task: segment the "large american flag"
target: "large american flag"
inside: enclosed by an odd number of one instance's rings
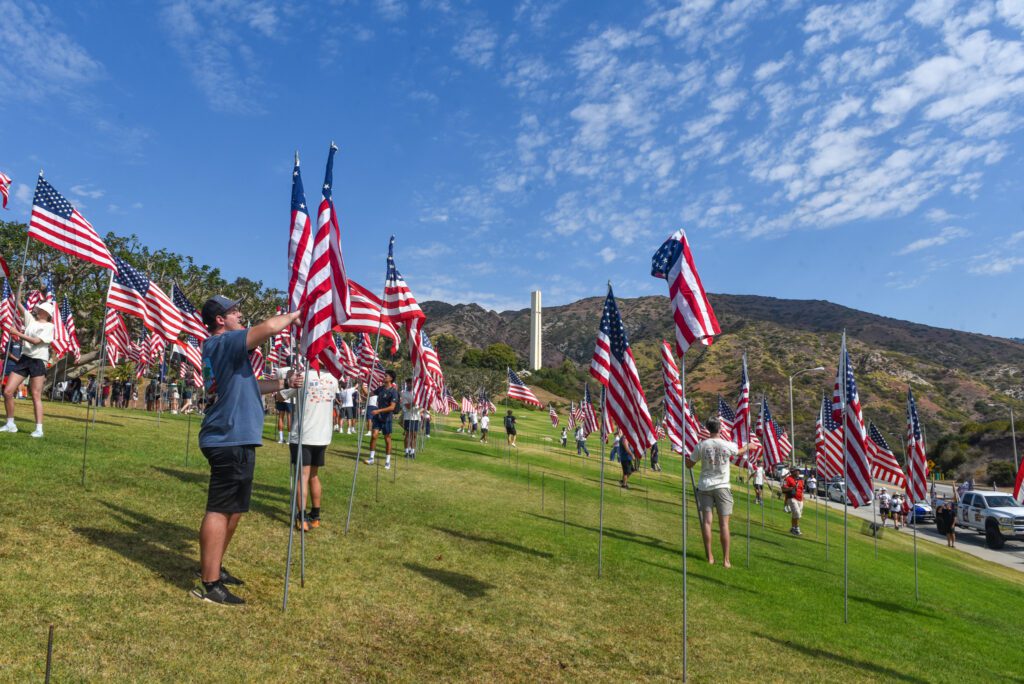
[[[720,424],[720,437],[727,441],[732,441],[732,431],[736,418],[734,411],[730,407],[720,395],[718,398],[718,417]]]
[[[420,318],[426,318],[396,266],[393,253],[395,237],[391,236],[388,249],[386,278],[383,303],[383,313],[394,323]]]
[[[333,373],[337,366],[332,331],[335,326],[345,324],[349,314],[349,286],[340,249],[340,234],[332,194],[334,157],[337,147],[332,144],[329,153],[318,216],[318,228],[313,240],[312,255],[303,303],[303,317],[301,349],[306,358],[313,364],[324,362]]]
[[[123,357],[127,357],[131,344],[129,334],[120,313],[112,309],[107,309],[105,314],[104,329],[106,353],[108,361],[111,366],[117,365]]]
[[[668,284],[676,335],[677,351],[681,358],[690,346],[698,340],[708,345],[714,336],[721,332],[716,318],[698,275],[684,230],[680,229],[664,242],[652,258],[651,276],[666,279]]]
[[[184,324],[182,314],[167,295],[154,283],[124,260],[114,256],[117,272],[113,279],[108,293],[107,307],[141,318],[145,327],[169,340],[175,340],[181,332]]]
[[[6,210],[9,197],[9,190],[12,180],[7,174],[0,172],[0,197],[2,197],[2,205]]]
[[[907,415],[906,456],[907,467],[906,492],[912,503],[925,499],[927,489],[928,467],[924,439],[914,397],[910,388],[908,388],[907,403]],[[1017,481],[1019,486],[1020,478],[1019,474]],[[1019,500],[1024,506],[1024,501]]]
[[[93,227],[77,210],[46,181],[41,173],[37,181],[29,225],[28,235],[58,250],[108,269],[117,270],[114,258]]]
[[[3,283],[2,298],[0,301],[0,325],[3,329],[2,337],[0,337],[0,345],[7,354],[7,349],[10,338],[9,330],[15,327],[18,320],[15,314],[16,310],[15,296],[10,287],[8,280],[5,278]]]
[[[358,380],[360,376],[358,361],[354,353],[345,340],[336,334],[335,340],[340,360],[346,370],[346,377],[353,380]]]
[[[887,482],[899,488],[906,488],[907,482],[906,477],[893,452],[877,427],[871,422],[868,429],[869,440],[868,444],[870,464],[870,471],[873,478]]]
[[[691,457],[696,447],[701,441],[710,437],[710,434],[704,425],[702,424],[693,408],[687,400],[685,407],[685,431],[683,447],[681,452],[686,459]]]
[[[583,398],[578,408],[577,420],[583,425],[586,435],[598,431],[599,427],[591,396],[589,389],[589,384],[585,383]],[[601,437],[606,437],[606,434]]]
[[[185,339],[176,341],[176,345],[179,350],[184,356],[193,369],[201,373],[202,367],[202,360],[200,348],[200,341],[194,335],[187,335]]]
[[[732,440],[741,448],[751,440],[750,430],[751,420],[750,393],[750,385],[747,367],[747,358],[744,352],[742,364],[741,381],[737,406],[733,419]]]
[[[819,416],[816,427],[816,468],[820,476],[829,479],[837,478],[842,476],[842,462],[843,442],[842,427],[833,419],[830,400],[827,396],[823,396]]]
[[[846,431],[844,443],[845,447],[847,486],[847,497],[851,505],[855,507],[868,504],[872,500],[873,492],[868,451],[867,438],[856,384],[846,345],[846,339],[844,334],[837,378],[842,380],[842,404],[846,410],[841,411],[840,419]]]
[[[553,427],[557,427],[559,423],[559,418],[558,414],[553,405],[549,405],[549,416],[551,420]]]
[[[567,423],[569,430],[575,430],[576,424],[576,418],[575,414],[576,410],[575,403],[571,401],[570,407],[567,418]]]
[[[351,316],[342,324],[336,328],[346,332],[375,334],[380,331],[381,336],[389,338],[392,342],[392,353],[397,353],[400,342],[400,334],[388,317],[382,317],[382,300],[361,285],[350,279],[349,284],[351,299]]]
[[[59,359],[70,351],[70,342],[61,312],[60,307],[56,307],[55,315],[52,320],[53,327],[53,339],[51,348],[55,358]]]
[[[435,397],[439,395],[444,384],[444,378],[439,359],[426,333],[422,329],[423,319],[414,319],[409,321],[408,328],[410,339],[410,347],[411,361],[413,368],[413,384],[414,400],[417,406],[429,406]]]
[[[199,313],[176,283],[172,285],[172,302],[182,315],[183,325],[183,331],[194,336],[201,341],[206,339],[209,334],[203,323]]]
[[[60,312],[67,340],[67,351],[71,353],[76,363],[80,360],[81,354],[81,349],[79,340],[77,336],[76,328],[73,314],[66,294],[61,301]]]
[[[663,340],[661,347],[661,365],[665,394],[665,428],[669,438],[671,449],[677,453],[684,453],[684,447],[683,432],[684,428],[683,415],[683,402],[680,372],[673,356],[668,342]]]
[[[534,394],[511,368],[507,368],[508,380],[508,395],[509,399],[518,400],[542,408],[543,405]]]
[[[248,354],[250,364],[252,368],[255,377],[258,379],[262,377],[264,373],[265,363],[265,358],[261,348],[259,347],[254,347]]]
[[[306,290],[306,284],[312,259],[311,220],[309,215],[301,177],[298,153],[296,152],[293,173],[293,182],[291,200],[291,222],[289,232],[288,261],[289,267],[288,293],[290,310],[296,311],[301,308]]]
[[[779,455],[783,461],[788,460],[792,453],[793,448],[792,447],[791,441],[786,430],[778,421],[779,420],[773,418],[773,424],[774,426],[779,448]]]
[[[35,290],[28,294],[25,307],[31,311],[36,305],[45,301],[55,302],[54,287],[53,288],[52,276],[48,274],[44,274],[41,278],[42,289]]]
[[[623,437],[632,454],[642,454],[656,441],[653,424],[624,326],[610,284],[609,286],[589,372],[605,387],[605,410],[623,432]]]
[[[784,462],[780,447],[775,422],[772,417],[766,397],[762,397],[761,413],[758,425],[758,437],[764,450],[764,458],[766,470],[772,470],[776,464]]]

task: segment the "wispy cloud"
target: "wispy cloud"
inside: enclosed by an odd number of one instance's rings
[[[392,22],[398,21],[404,18],[408,12],[408,8],[402,0],[374,0],[374,6],[377,12],[384,20]]]
[[[468,28],[456,43],[453,49],[457,56],[475,66],[483,68],[489,67],[493,62],[498,41],[498,35],[491,27],[478,23]]]
[[[955,239],[960,238],[967,237],[970,233],[962,228],[952,227],[947,227],[942,229],[939,233],[933,236],[916,240],[910,243],[896,253],[901,256],[943,245]]]
[[[104,190],[88,184],[71,185],[70,193],[78,197],[82,197],[92,199],[97,199],[102,197],[106,194]]]

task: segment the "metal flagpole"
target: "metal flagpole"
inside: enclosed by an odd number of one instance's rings
[[[605,441],[602,435],[600,434],[602,430],[599,427],[599,435],[601,438],[601,455],[600,478],[599,530],[598,565],[598,576],[602,578],[603,568],[603,513],[604,491],[604,461]],[[601,406],[602,406],[601,426],[604,426],[606,406],[605,395],[605,390],[602,386]]]
[[[878,530],[877,526],[876,517],[875,504],[874,497],[872,497],[871,508],[872,506],[872,524],[873,528],[872,533],[874,541],[874,556],[877,561],[878,555],[878,547],[877,543],[878,539]]]
[[[297,432],[296,459],[294,468],[293,487],[291,494],[291,505],[288,546],[282,611],[286,611],[290,580],[291,563],[297,508],[301,510],[303,519],[305,514],[305,503],[302,485],[302,453],[303,441],[302,422],[304,415],[304,407],[306,396],[306,371],[304,367],[301,369],[303,382],[299,389],[294,412],[295,418],[290,432]],[[300,523],[300,586],[304,588],[305,532],[305,525]],[[291,373],[295,373],[296,363],[299,359],[295,357],[293,361]],[[284,386],[288,385],[286,376]],[[301,350],[301,343],[297,347]]]
[[[347,511],[344,534],[348,533],[351,519],[353,503],[356,490],[357,476],[364,434],[363,426],[361,424],[357,433],[357,450]],[[373,359],[368,369],[366,382],[368,402],[374,367],[377,362],[379,342],[384,314],[384,300],[386,295],[387,271],[381,297],[381,309],[375,338]],[[356,398],[357,415],[360,415],[358,391]],[[357,419],[362,423],[367,419],[364,415]],[[365,408],[360,413],[365,414]]]
[[[685,479],[681,478],[682,532],[682,578],[683,600],[682,667],[683,681],[687,682],[688,670],[688,579],[687,556],[687,511],[688,507],[685,492]],[[684,459],[682,465],[685,469],[685,441],[687,416],[685,354],[680,357],[680,370],[681,400],[684,413],[683,422]],[[693,483],[693,471],[689,469],[691,483]],[[700,508],[698,503],[696,510],[700,515]],[[698,494],[694,486],[694,497]]]
[[[20,315],[22,289],[25,278],[25,273],[30,240],[30,236],[27,231],[21,266],[21,274],[17,286],[14,311],[12,315],[16,317]],[[13,342],[14,336],[9,334],[0,369],[0,376],[5,378],[8,359]],[[40,175],[43,173],[41,169]]]
[[[507,419],[509,397],[510,383],[509,369],[507,366],[506,373],[507,388],[505,402],[506,415],[505,419]],[[506,430],[507,461],[510,466],[511,464],[511,447],[508,434]],[[601,574],[600,569],[600,550],[599,552],[599,578]],[[598,548],[600,549],[600,543]]]
[[[746,529],[747,533],[747,542],[746,547],[747,557],[746,562],[748,569],[750,564],[750,549],[751,539],[750,532],[751,528],[750,505],[750,474],[748,471],[746,479],[747,511]]]
[[[916,502],[911,501],[912,510],[914,522],[913,538],[914,558],[915,597],[915,600],[919,601],[918,561],[917,546],[917,529],[919,522],[916,512]],[[904,465],[909,473],[913,474],[916,471],[910,467],[908,455],[906,449],[906,443],[901,435],[901,442],[903,446],[904,456]],[[911,483],[911,489],[914,489],[914,483]],[[927,487],[927,480],[925,484]]]
[[[109,298],[109,290],[112,284],[115,273],[111,270],[107,296],[104,301],[104,305],[101,310],[103,314],[100,319],[100,325],[101,343],[99,353],[100,361],[97,378],[97,394],[96,405],[93,409],[93,414],[92,421],[89,418],[89,413],[90,407],[87,400],[87,409],[83,447],[82,472],[81,483],[84,488],[86,483],[87,458],[89,427],[90,423],[95,420],[99,406],[99,402],[102,397],[102,384],[103,370],[105,358],[105,345],[106,341],[105,326],[105,314],[107,301]]]
[[[843,457],[844,507],[844,623],[848,623],[848,508],[849,504],[848,459],[848,433],[846,416],[847,396],[847,372],[846,334],[844,329],[841,343],[840,374],[841,395],[842,401],[841,423],[843,427]]]

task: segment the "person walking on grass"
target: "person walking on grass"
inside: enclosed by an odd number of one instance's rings
[[[755,505],[763,505],[764,470],[763,463],[759,462],[755,469],[753,476],[753,482],[755,494]]]
[[[711,535],[712,511],[718,510],[720,538],[723,554],[723,567],[730,568],[730,539],[729,522],[733,508],[730,480],[730,458],[745,454],[750,448],[749,443],[740,449],[732,442],[720,438],[720,421],[716,418],[711,418],[706,421],[705,426],[709,433],[709,437],[698,444],[692,455],[686,458],[686,468],[692,468],[699,461],[702,467],[697,487],[697,493],[701,519],[701,533],[708,564],[714,564]]]
[[[431,439],[431,427],[432,417],[429,408],[425,407],[421,410],[420,417],[421,423],[426,439]]]
[[[623,441],[619,447],[619,460],[621,464],[622,472],[622,478],[620,481],[620,486],[625,489],[629,490],[628,480],[631,473],[635,471],[635,467],[633,459],[627,445]]]
[[[782,485],[782,490],[785,497],[785,505],[789,510],[791,517],[791,527],[790,532],[795,536],[802,536],[799,524],[802,516],[804,483],[801,474],[798,469],[792,468],[789,472]]]
[[[277,416],[277,443],[283,444],[291,431],[291,426],[294,404],[293,400],[279,399],[275,401],[275,408]],[[291,371],[292,358],[286,355],[284,363],[285,364],[275,370],[275,377],[280,378],[286,377]]]
[[[891,499],[886,489],[882,488],[878,497],[879,515],[881,519],[883,528],[885,528],[887,519],[890,513]]]
[[[460,428],[457,429],[456,432],[461,433],[466,431],[466,413],[464,410],[460,412]]]
[[[560,439],[561,446],[564,448],[567,446],[567,442],[568,436],[567,429],[564,425],[561,430]]]
[[[487,444],[487,442],[489,431],[489,427],[490,419],[487,413],[485,412],[480,420],[481,443]]]
[[[302,444],[302,458],[301,493],[296,484],[296,497],[300,509],[295,528],[306,531],[320,527],[321,515],[322,486],[318,472],[325,464],[325,453],[332,440],[332,402],[338,390],[337,380],[329,373],[311,369],[306,371],[304,379],[305,388],[305,399],[301,414],[301,421],[291,433],[289,439],[290,460],[294,468],[298,457],[298,447],[300,432]],[[283,399],[296,399],[297,389],[287,388],[278,394]],[[307,501],[311,507],[308,516],[305,510]]]
[[[575,431],[575,437],[577,449],[577,457],[584,453],[588,458],[590,454],[586,444],[587,434],[582,425],[578,425]]]
[[[210,477],[205,514],[199,530],[201,567],[199,572],[202,588],[192,592],[197,598],[223,605],[240,605],[246,602],[230,592],[226,585],[242,586],[243,582],[232,576],[221,564],[242,515],[249,510],[253,482],[256,448],[261,446],[264,420],[262,395],[301,385],[302,379],[298,374],[257,381],[249,361],[249,352],[296,322],[301,312],[278,315],[247,329],[238,301],[216,294],[202,306],[202,321],[211,334],[202,347],[203,380],[209,401],[199,433],[199,446],[210,465]]]
[[[476,408],[473,408],[469,413],[468,417],[470,425],[469,435],[475,436],[477,432],[478,428],[478,413]]]
[[[36,429],[29,436],[36,438],[43,438],[43,417],[42,394],[46,371],[46,365],[50,355],[50,345],[53,341],[54,331],[53,319],[54,307],[52,302],[44,301],[35,305],[31,312],[23,306],[19,306],[25,323],[24,333],[13,329],[7,330],[12,339],[20,339],[22,343],[21,355],[10,371],[3,392],[7,422],[0,432],[18,433],[14,418],[15,409],[14,396],[21,384],[28,378]]]
[[[650,465],[652,470],[656,472],[661,472],[662,470],[659,460],[659,447],[657,441],[650,447]]]
[[[399,399],[397,389],[394,384],[396,373],[392,370],[387,370],[383,384],[378,388],[373,396],[375,400],[373,407],[369,412],[371,419],[371,435],[369,457],[365,462],[372,466],[375,462],[375,451],[378,435],[383,433],[385,441],[386,452],[385,469],[390,469],[392,438],[392,421],[393,415],[397,408]]]
[[[516,441],[517,434],[516,423],[516,418],[513,414],[513,410],[509,409],[504,419],[504,425],[508,445],[517,448]]]
[[[416,405],[412,377],[405,380],[405,388],[401,395],[402,414],[404,434],[404,454],[406,459],[415,459],[416,444],[419,427],[419,410]]]
[[[341,421],[340,425],[342,434],[355,434],[358,428],[355,403],[358,390],[349,383],[346,388],[340,391],[341,399]]]

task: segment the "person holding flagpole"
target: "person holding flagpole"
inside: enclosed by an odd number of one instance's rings
[[[35,429],[29,436],[36,438],[43,438],[43,419],[42,392],[46,371],[46,365],[50,355],[50,347],[54,339],[54,306],[52,301],[45,300],[35,303],[31,312],[24,306],[20,306],[25,323],[24,333],[12,328],[7,331],[13,337],[23,341],[21,356],[11,369],[3,393],[7,420],[0,432],[16,433],[18,431],[14,419],[14,396],[21,384],[28,378],[35,420]]]
[[[202,309],[202,320],[211,335],[202,346],[203,380],[209,403],[199,434],[199,445],[211,468],[206,510],[199,532],[202,588],[192,592],[197,598],[223,605],[242,605],[245,601],[231,593],[225,585],[239,586],[244,584],[224,569],[222,561],[242,515],[249,509],[253,480],[256,448],[262,444],[264,413],[261,395],[302,386],[302,376],[295,373],[275,379],[257,380],[248,356],[249,351],[297,322],[302,312],[276,315],[250,328],[245,328],[239,300],[217,295],[207,300]]]

